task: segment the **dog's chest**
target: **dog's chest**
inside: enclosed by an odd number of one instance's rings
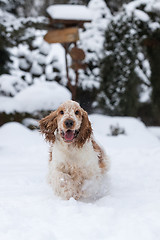
[[[67,147],[63,145],[58,144],[53,146],[52,151],[52,165],[60,171],[61,171],[70,175],[73,177],[75,177],[79,175],[83,176],[85,178],[91,177],[96,171],[98,174],[99,170],[98,159],[97,154],[93,149],[92,145],[89,141],[81,148],[77,148],[70,146]]]

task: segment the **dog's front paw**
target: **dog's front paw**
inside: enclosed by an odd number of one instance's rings
[[[72,180],[71,176],[67,174],[63,174],[63,176],[61,176],[60,181],[60,187],[62,187],[62,188],[67,186],[70,181],[72,181]]]
[[[80,198],[81,194],[80,186],[77,186],[77,184],[72,177],[68,174],[64,174],[59,180],[60,180],[61,194],[60,194],[62,198],[67,199],[69,199],[73,197],[74,199],[78,200]]]

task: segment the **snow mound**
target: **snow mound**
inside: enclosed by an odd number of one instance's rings
[[[111,164],[110,175],[111,181],[110,192],[104,197],[98,200],[94,201],[83,202],[77,201],[72,198],[68,201],[62,200],[54,195],[46,180],[46,176],[48,171],[48,148],[40,134],[36,131],[32,131],[17,123],[9,123],[0,127],[0,218],[1,222],[0,227],[0,233],[1,239],[10,240],[16,239],[27,240],[48,240],[52,239],[61,240],[87,240],[91,239],[110,240],[152,240],[159,239],[160,231],[159,225],[160,207],[160,190],[159,186],[160,180],[160,141],[153,136],[139,120],[133,118],[113,117],[108,117],[94,114],[89,117],[93,125],[95,137],[99,139],[110,158]],[[114,137],[106,135],[109,131],[109,125],[118,124],[125,128],[126,135]],[[139,148],[132,142],[143,141],[143,148]],[[157,143],[153,140],[157,139]]]
[[[35,84],[19,92],[14,98],[1,96],[0,99],[0,112],[12,113],[13,112],[23,112],[32,113],[36,111],[47,110],[53,110],[57,108],[60,104],[69,99],[71,99],[71,94],[67,89],[55,82],[42,82]]]
[[[159,139],[160,139],[160,127],[148,127],[149,131],[155,136]]]
[[[28,129],[24,126],[22,124],[15,122],[11,122],[13,123],[7,123],[3,125],[0,129],[0,137],[1,135],[0,141],[0,145],[15,145],[20,144],[20,146],[25,145],[28,143],[30,146],[31,142],[30,141],[28,142],[29,138],[34,143],[35,138],[34,140],[33,138],[35,135],[32,131]],[[8,133],[7,135],[5,134]]]
[[[142,148],[148,146],[148,147],[159,146],[159,142],[157,138],[154,136],[152,134],[144,124],[139,120],[135,118],[131,117],[111,117],[94,114],[89,116],[92,123],[93,128],[98,134],[98,138],[100,142],[106,141],[106,145],[111,146],[113,147],[113,143],[114,141],[115,148],[125,148],[128,144],[128,142],[130,146],[138,148]],[[119,134],[117,137],[113,136],[112,137],[112,132],[111,128],[116,128],[124,130],[123,134]]]

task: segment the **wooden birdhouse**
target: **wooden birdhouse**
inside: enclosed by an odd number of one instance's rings
[[[49,43],[61,43],[65,49],[66,74],[68,82],[68,87],[70,90],[72,94],[72,99],[75,100],[76,98],[76,91],[78,84],[78,70],[81,69],[85,69],[86,67],[86,63],[84,62],[85,56],[85,54],[83,50],[77,47],[77,41],[80,40],[79,37],[79,28],[83,28],[84,24],[84,23],[91,22],[91,18],[92,19],[90,10],[85,6],[81,5],[75,5],[64,4],[60,5],[54,5],[50,6],[47,8],[47,12],[49,19],[50,24],[49,25],[50,30],[47,33],[44,37],[44,40],[48,42]],[[71,67],[75,72],[76,77],[74,86],[71,84],[71,80],[69,74],[69,67]],[[72,60],[72,65],[68,67],[68,62],[67,57],[68,53],[71,56]],[[72,43],[74,43],[74,47],[73,48],[69,50],[69,48]]]
[[[91,22],[91,13],[89,9],[86,6],[82,5],[77,5],[63,4],[61,5],[53,5],[48,7],[47,9],[47,13],[49,17],[51,26],[52,26],[55,28],[76,27],[81,28],[82,28],[85,22]]]

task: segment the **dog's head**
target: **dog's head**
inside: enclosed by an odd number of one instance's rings
[[[60,106],[57,110],[51,113],[51,114],[40,120],[40,128],[41,132],[46,135],[45,136],[46,140],[52,143],[54,143],[56,139],[56,133],[65,143],[69,144],[73,143],[77,145],[78,147],[82,147],[86,140],[90,138],[92,131],[91,125],[88,116],[87,112],[84,111],[77,102],[70,100],[60,105]]]

